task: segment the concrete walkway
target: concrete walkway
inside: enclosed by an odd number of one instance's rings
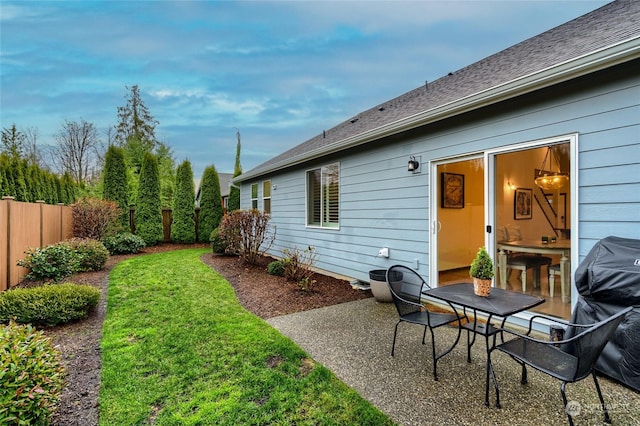
[[[471,364],[466,361],[466,336],[464,332],[457,347],[438,362],[439,381],[433,380],[431,353],[429,339],[424,347],[421,343],[422,327],[404,323],[399,327],[395,356],[390,356],[394,327],[398,317],[393,304],[380,303],[371,298],[363,300],[272,318],[267,322],[293,340],[316,361],[324,365],[343,381],[401,425],[566,425],[567,421],[560,394],[560,382],[529,368],[529,384],[520,385],[520,367],[510,357],[498,352],[492,357],[501,392],[501,409],[495,408],[495,394],[491,386],[491,408],[484,407],[484,389],[486,369],[486,358],[484,339],[480,338],[473,347]],[[621,425],[640,425],[640,393],[601,377],[600,384],[614,424]],[[567,385],[568,400],[578,402],[580,413],[573,418],[577,425],[599,425],[604,423],[593,381],[585,378],[582,382]],[[455,340],[457,328],[442,327],[436,330],[436,345],[441,352]]]

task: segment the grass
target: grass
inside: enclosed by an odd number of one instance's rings
[[[199,257],[208,251],[201,249],[189,249],[138,257],[122,262],[111,271],[109,282],[107,314],[103,328],[102,353],[102,381],[99,400],[101,425],[157,424],[162,425],[343,425],[347,424],[374,425],[394,424],[390,419],[335,377],[329,370],[311,360],[305,352],[261,319],[246,310],[239,304],[231,287],[226,280],[200,261]]]

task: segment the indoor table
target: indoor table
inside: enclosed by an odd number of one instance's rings
[[[506,252],[515,252],[541,254],[558,254],[561,256],[560,261],[561,297],[563,303],[567,302],[570,296],[566,294],[567,283],[570,283],[569,259],[571,247],[571,242],[567,239],[560,239],[554,242],[543,243],[542,240],[524,240],[504,241],[497,241],[497,248],[499,251],[498,260],[500,283],[502,289],[506,288],[507,278],[507,256]]]

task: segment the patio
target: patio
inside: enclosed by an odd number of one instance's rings
[[[520,385],[520,366],[506,355],[496,352],[492,357],[501,392],[502,409],[494,408],[495,394],[491,386],[491,408],[484,407],[484,392],[486,360],[484,341],[478,341],[472,351],[472,363],[466,363],[466,335],[454,350],[438,362],[439,381],[434,381],[431,372],[431,361],[427,346],[421,345],[422,327],[405,324],[399,326],[395,357],[390,356],[393,329],[398,317],[393,304],[376,302],[373,298],[272,318],[266,321],[294,341],[318,362],[323,364],[347,384],[401,425],[449,424],[454,425],[488,424],[505,425],[566,425],[567,420],[560,396],[560,382],[529,368],[529,385]],[[640,416],[640,393],[602,377],[600,384],[614,424],[635,424]],[[573,416],[577,424],[603,424],[603,418],[592,379],[587,378],[581,382],[567,385],[568,399],[579,403],[580,413]],[[454,328],[442,327],[435,331],[438,349],[441,350],[452,343],[457,332]]]

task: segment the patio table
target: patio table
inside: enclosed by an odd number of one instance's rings
[[[459,283],[444,285],[424,291],[423,295],[448,302],[455,306],[461,306],[463,310],[463,315],[468,322],[460,326],[467,330],[467,362],[471,362],[471,348],[475,342],[476,336],[479,334],[485,337],[487,355],[491,349],[489,339],[493,335],[493,345],[495,345],[495,336],[499,329],[491,324],[491,320],[494,316],[502,318],[500,328],[504,327],[507,318],[512,315],[527,310],[544,303],[544,299],[539,297],[499,288],[492,288],[489,296],[485,297],[475,295],[472,282],[460,282]],[[490,369],[487,356],[487,377],[485,389],[485,405],[489,406],[488,388]],[[477,317],[478,310],[488,315],[486,323],[480,322]],[[473,310],[473,320],[470,320],[468,310]],[[473,338],[469,337],[473,332]]]

